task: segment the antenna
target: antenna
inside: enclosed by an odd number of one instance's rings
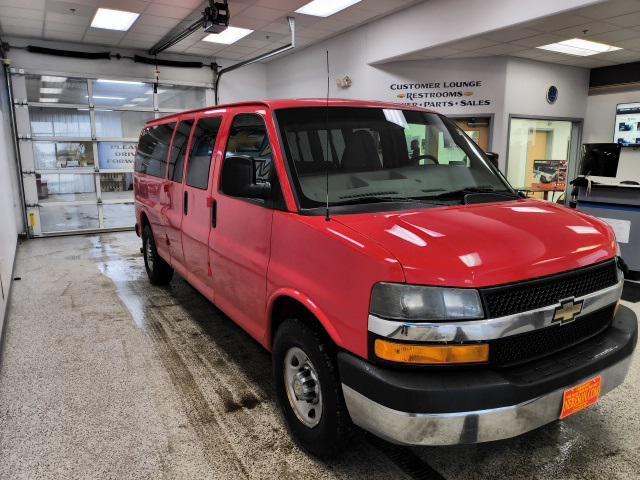
[[[326,101],[326,113],[325,117],[326,137],[326,144],[325,148],[326,156],[325,162],[326,180],[326,210],[325,221],[330,221],[329,198],[329,137],[330,133],[329,126],[329,101],[330,81],[329,58],[329,52],[330,51],[326,50],[326,68],[327,78]]]

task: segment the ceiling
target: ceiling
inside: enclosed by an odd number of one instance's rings
[[[0,32],[7,35],[50,40],[76,42],[106,46],[147,50],[170,32],[197,19],[207,2],[200,0],[75,0],[69,1],[47,0],[0,0]],[[176,53],[215,57],[221,59],[240,60],[250,58],[289,42],[290,36],[286,17],[311,0],[230,0],[231,25],[255,30],[252,34],[231,45],[224,45],[202,42],[207,33],[198,31],[167,51]],[[418,2],[414,0],[363,0],[357,4],[327,18],[322,18],[296,14],[296,46],[304,46],[322,40]],[[130,11],[140,13],[140,17],[127,32],[91,28],[90,23],[98,7]]]
[[[513,56],[560,64],[591,68],[640,61],[640,0],[611,0],[603,3],[562,14],[450,43],[422,50],[399,58],[399,60],[413,60],[451,58],[468,58],[494,56]],[[535,48],[576,37],[592,40],[623,48],[621,50],[583,57],[555,53]]]

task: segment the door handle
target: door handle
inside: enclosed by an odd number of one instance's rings
[[[184,191],[183,207],[183,211],[184,215],[187,215],[188,213],[188,192],[186,191]]]
[[[212,209],[211,210],[211,224],[212,228],[216,228],[217,222],[217,204],[216,200],[212,197],[207,197],[207,206]]]

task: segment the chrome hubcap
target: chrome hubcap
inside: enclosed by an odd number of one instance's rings
[[[291,347],[285,356],[284,365],[284,380],[288,399],[293,410],[296,416],[302,423],[308,427],[313,428],[320,422],[322,411],[322,394],[316,371],[308,356],[298,347]]]
[[[147,238],[145,251],[145,255],[148,267],[150,271],[153,271],[154,265],[153,253],[151,245],[151,239]]]

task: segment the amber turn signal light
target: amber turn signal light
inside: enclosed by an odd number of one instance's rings
[[[444,364],[481,363],[489,361],[489,344],[457,345],[427,345],[409,344],[390,342],[386,340],[376,339],[374,345],[374,350],[377,357],[384,360],[401,363],[422,364],[431,364],[435,365]]]

